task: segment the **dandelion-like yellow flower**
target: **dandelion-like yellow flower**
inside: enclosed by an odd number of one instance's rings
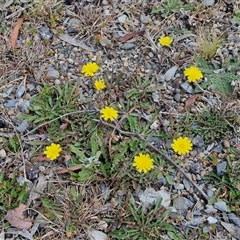
[[[106,122],[109,118],[110,121],[114,121],[118,116],[118,111],[111,107],[106,106],[105,108],[101,109],[101,116]]]
[[[173,41],[173,39],[167,36],[163,37],[160,37],[158,41],[159,41],[159,42],[162,46],[166,46],[166,47],[170,46]]]
[[[196,67],[192,66],[190,67],[186,69],[185,68],[184,75],[185,76],[188,78],[188,82],[195,82],[201,79],[202,77],[203,79],[203,75],[200,69]]]
[[[105,89],[106,87],[106,85],[104,81],[102,80],[96,80],[94,83],[94,85],[95,89],[99,91]]]
[[[137,171],[141,173],[142,172],[144,172],[145,173],[154,168],[153,162],[155,161],[151,158],[150,158],[149,154],[147,154],[139,153],[139,155],[134,157],[134,163],[132,164],[135,168],[136,166]]]
[[[85,77],[86,76],[94,76],[95,74],[100,68],[95,62],[90,62],[84,65],[83,66],[81,70],[81,73],[83,73]]]
[[[179,155],[184,154],[185,154],[189,153],[192,149],[192,144],[191,140],[187,137],[180,137],[178,138],[173,140],[173,144],[172,142],[171,146],[175,152],[179,154]]]
[[[61,155],[60,154],[60,153],[62,150],[61,146],[58,144],[52,143],[51,145],[47,146],[45,152],[44,150],[44,154],[46,154],[47,158],[51,159],[49,160],[54,160]]]

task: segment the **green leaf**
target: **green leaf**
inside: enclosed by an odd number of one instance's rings
[[[173,183],[172,177],[169,175],[168,176],[167,174],[166,179],[169,185],[172,185]]]
[[[78,176],[77,180],[80,182],[83,182],[91,178],[93,173],[93,171],[87,168],[82,169],[79,173],[78,171]]]

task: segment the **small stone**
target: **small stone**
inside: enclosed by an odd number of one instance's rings
[[[180,94],[178,93],[176,93],[173,97],[175,101],[179,102],[180,100]]]
[[[49,69],[46,75],[46,80],[53,80],[58,79],[60,75],[58,71],[54,69]]]
[[[141,22],[145,24],[149,23],[150,21],[151,23],[151,18],[150,17],[143,14],[140,16],[140,18]]]
[[[50,40],[53,36],[53,35],[50,30],[49,28],[45,27],[40,27],[38,30],[40,37],[44,40]]]
[[[208,6],[208,7],[213,5],[215,1],[213,0],[203,0],[203,4],[206,6]]]
[[[194,137],[192,141],[193,144],[198,147],[203,147],[205,144],[203,138],[200,136],[198,135]]]
[[[233,222],[236,226],[240,227],[240,218],[233,213],[230,213],[228,216],[229,220]]]
[[[214,224],[218,222],[219,221],[215,218],[210,216],[207,218],[207,220],[209,223],[210,224]]]
[[[203,218],[198,217],[200,218],[195,218],[190,221],[186,222],[187,227],[188,226],[191,226],[196,227],[203,223]]]
[[[184,176],[183,181],[183,183],[186,190],[189,191],[191,186],[191,184]],[[187,173],[187,174],[191,176],[191,174]]]
[[[167,181],[165,177],[160,178],[158,181],[157,179],[157,183],[164,185],[168,184],[167,183]]]
[[[198,163],[194,163],[190,165],[189,172],[196,174],[200,173],[200,172],[202,168],[200,164]]]
[[[118,21],[121,23],[125,23],[127,18],[128,17],[124,14],[118,17]]]
[[[18,101],[16,100],[8,100],[8,101],[4,103],[4,106],[7,108],[11,108],[16,107],[16,105]]]
[[[205,208],[204,212],[209,213],[216,213],[217,212],[217,208],[216,210],[212,205],[206,205],[206,210]]]
[[[75,18],[71,18],[67,24],[67,29],[68,33],[73,33],[77,32],[80,26],[81,22],[79,19]]]
[[[23,102],[23,103],[18,106],[21,112],[25,112],[29,107],[30,105],[30,101],[28,100],[26,101]]]
[[[16,92],[15,95],[16,98],[19,98],[24,94],[25,90],[25,86],[23,85],[21,85]]]
[[[136,47],[136,45],[132,43],[125,43],[121,45],[120,48],[124,50],[130,50]]]
[[[225,148],[229,148],[230,147],[230,143],[226,140],[225,141],[224,139],[223,144]]]
[[[3,149],[1,149],[0,152],[0,159],[4,159],[7,155],[5,150]]]
[[[23,132],[28,128],[30,124],[25,120],[23,120],[21,124],[16,128],[18,130],[16,131]]]
[[[173,200],[173,206],[178,210],[181,212],[182,211],[188,210],[188,209],[193,207],[194,203],[192,202],[188,199],[184,197],[181,196],[177,197],[177,198]]]
[[[214,193],[211,189],[207,189],[206,192],[209,197],[212,197]]]
[[[193,92],[193,88],[192,87],[188,82],[185,82],[180,85],[182,89],[188,93],[192,93]]]
[[[183,190],[184,189],[184,185],[182,184],[176,183],[174,186],[175,189],[179,190]]]
[[[147,189],[139,195],[139,198],[140,200],[143,204],[143,209],[146,209],[149,205],[150,204],[155,202],[160,198],[162,198],[162,202],[161,203],[163,207],[168,208],[170,204],[171,200],[171,196],[169,192],[163,190],[159,191],[155,191],[153,188],[149,188]]]
[[[220,202],[218,202],[214,203],[214,208],[220,211],[227,212],[228,212],[228,208],[226,203],[222,201]]]
[[[219,176],[223,175],[225,171],[227,166],[227,162],[225,161],[222,162],[218,164],[217,163],[216,169],[218,177]]]
[[[152,94],[152,96],[153,102],[158,103],[159,103],[160,95],[160,93],[158,91],[154,91]]]
[[[219,146],[214,147],[212,151],[214,152],[221,153],[222,151],[222,145],[217,145]]]
[[[174,76],[178,68],[178,66],[174,66],[172,67],[168,70],[167,71],[164,75],[164,79],[167,81],[170,81]]]

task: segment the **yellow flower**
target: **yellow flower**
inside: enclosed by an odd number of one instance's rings
[[[158,41],[159,41],[159,42],[162,46],[166,46],[166,47],[170,46],[173,41],[174,40],[167,36],[165,37],[160,37]]]
[[[145,173],[154,168],[153,162],[155,161],[151,158],[150,158],[149,154],[147,154],[139,153],[139,155],[134,157],[134,163],[132,165],[137,168],[137,171],[141,172],[139,173],[143,172]]]
[[[188,78],[188,82],[195,82],[204,77],[203,76],[203,75],[200,69],[196,67],[192,66],[190,67],[186,69],[185,68],[184,75],[185,76]]]
[[[81,70],[81,73],[83,73],[85,77],[86,76],[94,76],[96,72],[100,69],[98,65],[94,62],[90,62],[84,65],[83,66]]]
[[[112,122],[113,121],[118,117],[118,111],[111,107],[106,106],[105,108],[101,109],[101,116],[106,122],[109,118]]]
[[[187,137],[180,137],[178,138],[173,140],[173,144],[172,142],[171,146],[175,152],[179,154],[179,155],[184,154],[185,154],[189,153],[192,149],[192,144],[191,140]]]
[[[52,143],[51,145],[47,146],[45,152],[44,150],[44,154],[46,154],[47,158],[51,159],[49,160],[54,160],[58,157],[60,156],[60,152],[62,151],[61,146],[58,144]]]
[[[94,83],[94,85],[95,89],[99,91],[105,89],[106,87],[106,85],[104,81],[102,80],[96,80]]]

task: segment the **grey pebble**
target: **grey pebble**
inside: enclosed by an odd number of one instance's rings
[[[5,102],[4,105],[6,108],[11,108],[16,107],[16,105],[18,101],[16,100],[9,100]]]
[[[166,71],[165,75],[164,73],[164,78],[166,81],[170,81],[174,76],[178,68],[178,66],[174,66],[172,67]]]
[[[178,93],[176,93],[173,97],[175,101],[179,102],[180,100],[180,94]]]
[[[25,90],[25,86],[23,85],[21,85],[16,92],[15,95],[16,98],[19,98],[24,94]]]
[[[23,103],[18,106],[21,112],[25,112],[29,107],[30,105],[30,101],[28,100],[26,101],[23,102]]]
[[[217,208],[216,210],[212,205],[206,205],[206,209],[204,209],[204,212],[209,213],[216,213],[217,212]]]
[[[203,4],[208,7],[213,5],[215,1],[213,0],[203,0]]]
[[[54,69],[49,69],[46,75],[46,79],[49,80],[53,80],[58,79],[60,75],[58,71]]]
[[[223,144],[225,148],[229,148],[230,147],[230,143],[226,140],[225,141],[224,139]]]
[[[188,82],[185,82],[180,85],[182,89],[188,93],[192,93],[193,92],[193,88],[192,87]]]
[[[157,183],[164,185],[168,184],[167,183],[167,181],[165,177],[160,178],[158,181],[157,179]]]
[[[240,227],[240,218],[233,213],[230,213],[228,216],[229,220],[231,220],[236,226]]]
[[[23,132],[28,128],[30,124],[25,120],[23,120],[21,124],[16,128],[18,132]]]
[[[212,197],[214,193],[211,189],[207,189],[206,192],[206,194],[209,196],[207,197]]]
[[[124,14],[118,17],[118,21],[121,23],[125,23],[126,19],[127,19],[127,15]]]
[[[160,95],[160,93],[158,91],[154,91],[152,94],[152,96],[153,102],[158,103],[159,103]]]
[[[132,43],[125,43],[121,45],[120,48],[124,50],[130,50],[136,47],[136,45]]]
[[[147,24],[147,23],[151,22],[151,18],[147,15],[147,16],[143,14],[140,16],[140,19],[143,24]]]
[[[191,187],[191,183],[185,178],[183,178],[183,183],[186,190],[189,191]],[[190,174],[189,174],[190,176],[192,175]],[[188,173],[187,172],[187,174],[188,174]]]
[[[13,86],[8,89],[7,90],[4,94],[4,97],[8,97],[16,87],[17,86]]]
[[[175,183],[177,184],[174,184],[174,188],[178,190],[183,190],[184,189],[184,185],[179,183]]]
[[[218,177],[219,176],[223,175],[225,170],[226,170],[227,164],[227,162],[226,161],[222,161],[224,162],[219,162],[221,163],[217,164],[216,169]]]
[[[217,145],[219,146],[216,146],[211,150],[218,153],[220,153],[222,152],[222,145]]]
[[[192,202],[188,199],[184,197],[180,196],[178,197],[177,198],[173,200],[173,206],[178,210],[181,212],[183,209],[183,211],[193,207],[194,203]]]
[[[194,218],[190,221],[186,222],[186,225],[189,226],[195,227],[198,226],[203,223],[203,218],[199,217],[200,218]]]
[[[219,221],[215,218],[210,216],[207,218],[207,220],[209,223],[210,224],[214,224],[218,222]]]
[[[214,208],[220,211],[227,212],[228,212],[228,208],[226,203],[222,201],[220,202],[215,202],[214,204]]]
[[[195,174],[200,173],[200,172],[202,168],[202,166],[198,163],[193,163],[190,165],[189,172],[190,172]]]
[[[205,144],[203,138],[200,136],[198,135],[194,137],[192,141],[193,144],[198,147],[203,147]]]
[[[4,159],[7,155],[5,150],[4,149],[0,149],[0,159]]]
[[[202,214],[203,213],[199,210],[195,210],[193,213],[194,216],[201,216]]]
[[[38,30],[38,32],[40,36],[43,40],[50,40],[53,36],[53,35],[49,28],[45,27],[40,27]]]

